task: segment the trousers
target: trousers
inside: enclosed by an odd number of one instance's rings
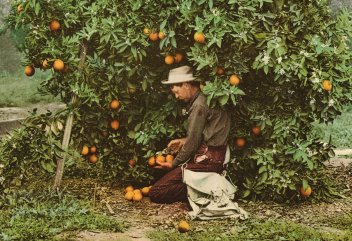
[[[187,186],[183,183],[182,168],[179,166],[166,174],[153,185],[149,193],[149,196],[152,202],[159,203],[171,203],[179,201],[187,201]],[[189,170],[197,172],[215,172],[220,174],[224,171],[224,167],[223,163],[225,158],[226,146],[209,146],[202,144],[194,156],[194,158],[192,158],[183,166]]]

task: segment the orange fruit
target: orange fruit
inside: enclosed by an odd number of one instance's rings
[[[120,105],[119,101],[115,99],[113,99],[110,103],[110,108],[114,110],[118,109]]]
[[[255,135],[259,135],[261,131],[261,128],[259,126],[256,126],[252,127],[252,133]]]
[[[240,83],[240,79],[239,78],[237,75],[234,74],[230,76],[229,81],[231,85],[235,85],[236,86]]]
[[[168,54],[165,58],[165,63],[169,65],[173,64],[175,59],[174,58],[173,56],[169,55]]]
[[[324,90],[329,92],[330,90],[331,92],[332,86],[332,85],[330,81],[328,80],[323,80],[322,85]]]
[[[21,3],[19,6],[18,4],[17,11],[18,13],[23,11],[23,6]]]
[[[44,69],[48,69],[49,68],[49,64],[47,59],[45,59],[42,63],[42,68]]]
[[[118,130],[120,125],[118,120],[112,120],[110,124],[111,128],[114,130]]]
[[[162,31],[161,30],[158,34],[158,38],[161,40],[165,38],[165,33]]]
[[[246,143],[245,139],[243,138],[237,138],[236,141],[236,146],[240,148],[244,147]]]
[[[90,157],[89,155],[89,161],[93,164],[94,164],[98,161],[98,157],[94,154],[93,153]]]
[[[90,149],[90,153],[94,154],[97,150],[98,149],[94,146],[93,145]]]
[[[134,189],[133,186],[129,185],[131,186],[128,186],[125,188],[124,193],[131,192],[133,192]]]
[[[131,191],[127,192],[126,193],[124,196],[125,199],[129,201],[132,201],[134,197],[134,193]]]
[[[176,53],[174,57],[176,63],[180,63],[183,59],[183,55],[180,53]]]
[[[133,197],[133,201],[136,201],[137,202],[142,200],[143,196],[141,192],[136,192],[138,193],[134,193]]]
[[[132,160],[129,160],[129,166],[131,166],[133,168],[135,166],[136,162],[134,159],[130,159]]]
[[[140,189],[134,189],[133,192],[135,194],[140,193],[141,194],[142,193]]]
[[[33,76],[35,72],[35,69],[31,66],[26,66],[24,72],[27,76]]]
[[[205,35],[201,32],[196,32],[194,35],[194,40],[199,43],[205,43]]]
[[[141,188],[143,189],[141,190],[143,195],[146,196],[148,196],[150,189],[150,187],[143,187],[145,188]]]
[[[81,154],[82,155],[84,156],[88,155],[89,151],[89,149],[87,145],[85,145],[82,147]]]
[[[178,231],[182,233],[188,232],[190,230],[190,226],[187,221],[182,220],[182,221],[179,222],[178,227]]]
[[[220,67],[217,67],[216,72],[218,75],[223,75],[225,72],[224,68]]]
[[[161,162],[165,162],[166,160],[164,156],[163,155],[159,155],[156,157],[156,161]]]
[[[158,40],[159,36],[158,38],[158,33],[154,32],[153,32],[149,34],[149,39],[153,41],[154,41]]]
[[[312,191],[311,187],[309,185],[306,190],[305,188],[304,190],[303,185],[300,189],[300,191],[301,195],[305,197],[309,197],[311,195]]]
[[[143,32],[145,35],[149,35],[150,33],[150,29],[148,27],[144,27]]]
[[[165,159],[166,159],[166,162],[168,162],[172,163],[174,159],[174,157],[173,156],[169,154],[170,155],[167,155]]]
[[[154,156],[153,156],[149,158],[148,161],[148,165],[151,166],[151,167],[156,165],[156,160]]]
[[[53,67],[55,71],[60,71],[64,70],[65,66],[64,62],[60,59],[58,59],[54,61]]]
[[[57,20],[52,20],[50,24],[50,30],[52,31],[56,31],[60,29],[61,25]]]

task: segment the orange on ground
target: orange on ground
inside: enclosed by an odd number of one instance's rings
[[[183,59],[183,55],[180,53],[176,53],[174,57],[176,63],[180,63]]]
[[[60,71],[64,70],[65,66],[64,62],[60,59],[58,59],[54,61],[53,67],[55,71]]]
[[[236,141],[236,146],[240,148],[244,147],[246,143],[245,139],[243,138],[237,138]]]
[[[169,65],[173,64],[175,59],[174,58],[173,56],[169,55],[168,54],[165,58],[165,63]]]
[[[18,13],[23,11],[23,6],[21,3],[19,6],[18,4],[17,11]]]
[[[256,126],[252,127],[252,133],[255,135],[259,135],[261,131],[261,128],[259,126]]]
[[[187,221],[182,220],[182,221],[179,222],[178,227],[178,231],[182,233],[188,232],[190,230],[190,226]]]
[[[165,33],[162,31],[161,30],[158,34],[158,38],[161,40],[165,38]]]
[[[142,188],[142,193],[144,196],[148,196],[148,195],[150,191],[150,187],[146,187]]]
[[[127,192],[126,193],[124,196],[125,199],[129,201],[132,201],[134,196],[134,193],[131,191]]]
[[[224,68],[220,67],[217,67],[216,72],[218,75],[223,75],[225,72]]]
[[[60,29],[61,25],[57,20],[52,20],[50,24],[50,30],[52,31],[56,31]]]
[[[141,190],[139,189],[134,189],[133,192],[134,194],[138,194],[136,193],[142,194]]]
[[[120,125],[118,120],[112,120],[110,124],[111,128],[114,130],[118,130]]]
[[[134,167],[136,163],[137,162],[133,159],[132,159],[130,160],[129,161],[129,166]]]
[[[85,155],[84,156],[88,155],[89,151],[89,149],[87,145],[85,145],[82,147],[81,154],[81,155]]]
[[[137,202],[142,200],[143,196],[142,193],[134,193],[133,197],[133,201],[137,201]]]
[[[93,145],[90,149],[90,153],[94,154],[97,150],[98,149],[94,146]]]
[[[199,43],[205,43],[205,35],[201,32],[196,32],[194,35],[194,40]]]
[[[114,110],[118,109],[120,105],[119,101],[115,99],[113,99],[110,103],[110,108]]]
[[[35,69],[31,66],[26,66],[24,70],[24,73],[28,76],[33,76],[35,72]]]
[[[49,64],[47,59],[45,59],[42,63],[42,68],[44,69],[48,69],[49,68]]]
[[[98,161],[98,157],[94,154],[89,156],[89,161],[94,164]]]
[[[156,160],[154,156],[153,156],[149,158],[148,161],[148,165],[151,166],[151,167],[156,165]]]
[[[305,189],[302,187],[300,188],[300,192],[302,196],[307,197],[309,197],[311,195],[312,191],[311,187],[309,186],[308,185],[307,189]]]
[[[164,156],[163,155],[159,155],[156,157],[156,161],[161,162],[165,162],[166,160]]]
[[[327,91],[331,91],[332,87],[332,85],[330,81],[328,80],[323,80],[322,85],[324,90]]]
[[[170,155],[167,155],[165,159],[166,159],[166,162],[171,162],[172,163],[174,159],[174,157],[173,156],[169,154]]]
[[[127,186],[124,191],[125,193],[129,192],[133,192],[134,189],[133,186],[129,185],[131,186]]]
[[[143,29],[143,33],[146,35],[149,35],[150,33],[150,29],[146,27]]]
[[[237,86],[240,82],[240,80],[238,76],[234,74],[235,75],[231,75],[229,79],[230,84],[233,85]]]
[[[154,32],[153,32],[149,34],[149,39],[153,41],[154,41],[158,40],[159,36],[158,38],[158,33]]]

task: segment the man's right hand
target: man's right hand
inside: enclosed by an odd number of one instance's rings
[[[180,138],[182,139],[177,139],[170,141],[167,147],[173,151],[175,153],[179,152],[179,151],[185,143],[186,139],[187,138]]]

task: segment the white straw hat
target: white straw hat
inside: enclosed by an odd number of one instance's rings
[[[191,67],[189,66],[183,66],[181,67],[175,68],[170,70],[167,80],[163,80],[162,83],[163,84],[175,84],[193,81],[198,81],[196,77],[193,76],[193,72]]]

